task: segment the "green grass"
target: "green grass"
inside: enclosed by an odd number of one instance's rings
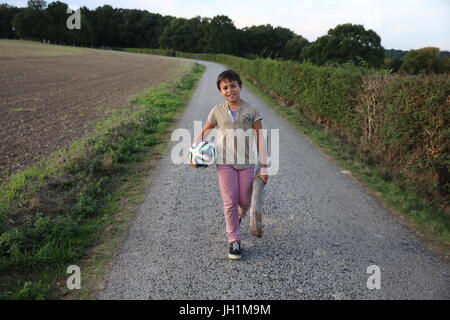
[[[420,236],[438,250],[448,256],[450,252],[450,218],[441,209],[434,206],[428,201],[417,196],[415,192],[401,188],[382,176],[386,172],[381,168],[373,167],[363,161],[364,157],[353,150],[340,140],[331,132],[325,132],[297,110],[288,108],[279,104],[270,96],[259,89],[250,80],[244,80],[245,85],[255,94],[275,110],[280,115],[286,119],[290,124],[307,137],[314,144],[319,147],[341,167],[349,171],[361,182],[363,186],[377,198],[396,215],[406,219],[406,223],[418,232]]]
[[[103,230],[107,225],[113,230],[117,227],[110,224],[115,218],[116,211],[130,194],[130,181],[142,181],[149,171],[135,173],[140,163],[144,163],[155,154],[157,150],[169,140],[166,136],[168,128],[184,106],[184,102],[191,93],[204,68],[196,64],[189,74],[173,83],[162,85],[158,88],[147,91],[144,95],[134,97],[133,102],[141,107],[136,110],[122,110],[98,125],[97,133],[87,138],[74,142],[70,148],[58,151],[49,158],[24,171],[11,176],[3,186],[0,196],[0,275],[2,279],[0,286],[0,299],[38,299],[59,298],[67,293],[65,288],[66,268],[72,264],[77,265],[88,256],[88,251],[102,239]],[[135,191],[137,199],[143,192],[143,187]]]

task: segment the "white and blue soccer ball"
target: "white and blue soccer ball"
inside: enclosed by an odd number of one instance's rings
[[[209,141],[199,141],[201,142],[194,143],[191,147],[189,151],[189,159],[192,164],[196,164],[202,167],[212,166],[215,162],[217,157],[217,153],[216,149],[213,144]]]

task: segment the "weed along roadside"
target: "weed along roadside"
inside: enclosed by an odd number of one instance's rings
[[[170,140],[169,130],[179,115],[204,70],[203,66],[195,64],[188,74],[170,84],[161,84],[158,88],[149,90],[143,95],[135,96],[132,101],[135,108],[116,111],[112,117],[99,123],[97,133],[89,137],[76,141],[68,148],[54,153],[47,159],[11,176],[4,182],[0,196],[0,299],[92,298],[102,281],[102,277],[115,250],[118,246],[123,232],[143,194],[146,182],[160,155]],[[79,266],[82,271],[81,290],[69,291],[66,285],[68,266]]]

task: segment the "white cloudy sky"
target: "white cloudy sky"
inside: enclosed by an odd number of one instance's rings
[[[318,37],[327,33],[329,29],[343,23],[363,24],[368,29],[372,29],[378,33],[382,39],[382,44],[387,50],[392,48],[406,50],[430,46],[438,47],[442,50],[450,50],[450,0],[297,0],[244,0],[240,1],[214,0],[116,0],[59,0],[68,4],[72,8],[83,6],[93,9],[104,4],[108,4],[117,8],[145,9],[151,12],[180,17],[190,18],[198,15],[209,17],[221,14],[226,15],[232,19],[238,28],[254,25],[269,24],[288,28],[312,41]],[[26,6],[27,1],[0,0],[9,4],[21,7]]]

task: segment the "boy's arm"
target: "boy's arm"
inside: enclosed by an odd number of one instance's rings
[[[197,142],[202,141],[204,137],[205,137],[208,135],[209,131],[215,127],[211,122],[207,121],[206,120],[205,124],[198,135],[195,137],[192,143],[193,144]]]

